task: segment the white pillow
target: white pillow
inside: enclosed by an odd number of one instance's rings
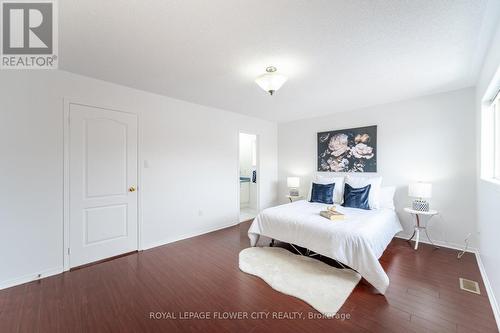
[[[354,188],[361,188],[371,184],[369,195],[368,202],[370,209],[378,209],[380,206],[380,192],[382,177],[367,177],[359,176],[347,175],[345,182]]]
[[[343,176],[337,177],[328,176],[324,175],[319,175],[319,173],[311,183],[308,196],[308,201],[312,200],[311,199],[312,187],[312,183],[323,184],[330,184],[335,183],[334,190],[334,203],[338,204],[342,204],[343,202],[344,181],[344,177]]]
[[[380,208],[385,208],[395,210],[394,199],[395,192],[396,188],[393,186],[385,186],[380,188],[380,198],[379,205],[380,203]]]

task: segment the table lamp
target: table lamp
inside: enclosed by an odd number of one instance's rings
[[[289,195],[292,196],[299,196],[300,178],[298,177],[287,177],[287,185],[289,189]]]
[[[424,199],[432,198],[432,184],[428,183],[418,182],[409,185],[408,190],[408,196],[416,198],[413,202],[412,206],[413,210],[420,211],[429,211],[429,202]]]

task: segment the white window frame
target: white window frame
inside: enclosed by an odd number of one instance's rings
[[[493,141],[494,139],[493,148],[493,179],[500,182],[500,90],[496,96],[491,106],[493,115]]]
[[[500,185],[500,90],[497,88],[493,98],[489,99],[489,101],[483,104],[483,108],[481,116],[481,179]]]

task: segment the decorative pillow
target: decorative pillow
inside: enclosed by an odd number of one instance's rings
[[[333,204],[334,189],[335,185],[334,183],[330,184],[321,184],[313,183],[312,186],[311,197],[310,202],[315,202],[327,204]]]
[[[349,185],[354,188],[360,188],[365,187],[370,184],[371,186],[369,197],[369,205],[370,209],[378,209],[380,206],[380,190],[382,181],[382,177],[376,176],[378,177],[368,177],[349,175],[346,178],[345,183]]]
[[[308,198],[309,202],[311,200],[312,188],[312,183],[321,184],[328,184],[335,183],[333,201],[337,204],[342,204],[343,200],[344,181],[345,177],[341,176],[333,177],[328,175],[318,174],[314,178],[312,182],[311,181],[311,186],[309,191]]]
[[[344,201],[343,206],[346,207],[356,208],[368,210],[370,209],[369,204],[369,196],[371,185],[366,186],[361,188],[352,188],[349,184],[345,184],[344,195]]]
[[[334,202],[338,204],[342,204],[343,200],[343,193],[344,189],[345,177],[343,176],[334,176],[330,174],[326,173],[317,173],[316,176],[317,181],[314,182],[319,183],[325,184],[330,183],[335,183],[334,194]]]

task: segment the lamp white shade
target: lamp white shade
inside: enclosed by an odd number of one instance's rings
[[[283,84],[287,81],[287,77],[283,75],[274,72],[270,72],[262,75],[256,78],[255,82],[264,90],[272,94],[276,91],[280,89]]]
[[[298,188],[300,185],[300,178],[298,177],[287,177],[287,186],[290,188]]]
[[[431,198],[432,196],[432,184],[428,183],[418,182],[417,183],[413,183],[409,185],[408,190],[408,194],[410,197],[421,198]]]

